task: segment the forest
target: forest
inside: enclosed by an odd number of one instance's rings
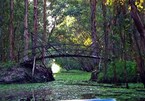
[[[78,101],[74,99],[91,99],[89,100],[78,100],[81,101],[145,101],[145,27],[145,0],[0,0],[0,101],[55,101],[62,100],[67,101],[69,100]]]

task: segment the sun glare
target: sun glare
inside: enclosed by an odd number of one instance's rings
[[[30,0],[31,3],[33,0]]]
[[[61,69],[59,65],[55,63],[53,63],[51,67],[53,73],[58,73],[60,70]]]

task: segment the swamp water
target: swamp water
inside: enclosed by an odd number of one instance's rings
[[[108,99],[113,98],[117,100],[115,101],[145,101],[145,89],[144,89],[142,84],[129,84],[130,88],[131,89],[127,89],[121,86],[117,87],[112,86],[114,85],[108,84],[99,84],[95,82],[90,82],[88,81],[91,75],[91,73],[80,71],[74,71],[70,70],[72,71],[65,71],[58,73],[54,75],[56,80],[56,81],[45,83],[41,83],[21,84],[0,84],[0,101],[58,101],[63,100],[82,99]]]
[[[82,85],[72,84],[68,84],[68,82],[57,81],[53,81],[53,82],[44,83],[26,84],[9,84],[3,85],[5,84],[0,85],[0,101],[55,101],[64,100],[81,99],[108,99],[113,98],[117,100],[115,101],[145,101],[145,90],[140,89],[142,88],[135,90],[137,89],[116,88],[104,87],[104,85],[100,86],[102,85],[92,85],[88,84]],[[96,100],[92,100],[94,101]]]

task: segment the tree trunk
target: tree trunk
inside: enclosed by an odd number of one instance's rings
[[[9,38],[10,42],[9,40],[10,44],[10,58],[13,62],[15,60],[14,56],[15,58],[14,49],[14,29],[13,25],[14,13],[14,0],[10,0],[10,33]]]
[[[124,69],[123,67],[124,71],[124,81],[127,89],[128,88],[129,88],[127,76],[127,72],[126,59],[126,54],[127,56],[126,51],[126,39],[124,30],[126,29],[123,29],[120,34],[121,39],[122,43],[123,59],[122,57],[122,59],[124,63]]]
[[[103,22],[104,20],[103,24],[104,36],[104,47],[105,45],[104,50],[104,81],[106,81],[107,68],[108,62],[108,37],[109,39],[108,34],[107,27],[108,29],[107,25],[106,14],[106,4],[105,6],[106,0],[103,0],[102,5],[103,17]]]
[[[131,13],[130,11],[131,15],[131,16],[134,21],[135,25],[137,29],[140,34],[140,46],[136,46],[138,47],[138,50],[139,56],[136,57],[136,60],[137,64],[141,79],[142,79],[142,82],[144,85],[145,88],[145,57],[144,59],[145,55],[144,56],[145,48],[145,27],[143,23],[142,24],[143,20],[142,22],[140,15],[139,16],[139,12],[136,6],[134,1],[130,0],[129,1],[129,3],[131,7]]]
[[[4,36],[2,36],[2,62],[6,62],[7,58],[6,55],[6,49],[5,51],[6,46],[5,43],[6,43],[5,39],[6,41],[6,37]]]
[[[92,52],[93,50],[92,55],[97,56],[97,49],[98,47],[97,40],[98,42],[97,37],[96,24],[96,7],[97,1],[95,0],[90,0],[90,5],[91,3],[90,7],[91,5],[91,30],[92,44]]]
[[[112,46],[111,44],[112,57],[113,65],[112,63],[113,67],[113,77],[114,75],[113,80],[114,84],[117,84],[118,80],[116,67],[115,60],[116,62],[115,54],[116,56],[115,45],[115,39],[114,41],[111,37],[111,40],[112,44],[111,42]],[[118,26],[117,25],[116,21],[117,23],[117,18],[114,16],[117,15],[117,2],[116,4],[117,1],[116,0],[114,1],[113,10],[113,19],[111,24],[114,26],[112,27],[112,35],[110,36],[114,36],[116,34],[114,29],[113,27],[114,27]]]
[[[25,10],[24,23],[24,44],[25,42],[24,47],[24,61],[27,60],[28,60],[28,54],[29,44],[30,36],[28,32],[28,0],[25,0]]]
[[[97,0],[90,0],[91,15],[91,30],[92,44],[92,54],[93,56],[97,56],[98,48],[99,48],[98,45],[97,40],[98,42],[97,38],[96,23],[96,8]],[[94,74],[98,75],[96,74],[98,74],[97,66],[97,62],[98,63],[96,59],[93,60],[94,64],[94,71],[92,73],[91,79],[89,80],[93,80],[97,79],[97,75],[96,77]]]
[[[142,24],[143,20],[141,20],[141,18],[138,12],[139,12],[135,4],[134,3],[130,3],[131,7],[131,13],[130,11],[131,15],[132,19],[133,18],[135,25],[137,29],[140,34],[140,39],[141,39],[140,43],[143,51],[145,51],[145,27],[143,23]]]
[[[114,84],[117,84],[118,81],[117,74],[116,66],[115,61],[116,60],[114,56],[115,56],[115,52],[114,45],[115,43],[112,38],[112,44],[111,49],[112,47],[112,51],[113,59],[112,57],[113,65],[112,63],[113,67],[113,77],[114,75],[113,80]],[[114,35],[114,31],[112,31],[112,37]],[[115,20],[115,19],[114,18],[114,20]]]
[[[47,42],[46,28],[46,0],[44,0],[43,11],[43,24],[44,22],[43,27],[43,46],[42,57],[44,57],[46,56],[46,50],[45,46]],[[45,59],[44,58],[42,60],[45,64]]]
[[[33,36],[34,40],[33,38],[33,45],[32,52],[33,58],[36,54],[36,50],[37,40],[37,33],[38,35],[37,31],[38,27],[38,22],[37,24],[38,20],[38,0],[34,0],[34,31]]]
[[[126,41],[127,43],[126,38],[125,29],[125,25],[121,26],[120,27],[120,37],[122,44],[122,56],[123,54],[122,59],[124,63],[124,69],[123,67],[124,71],[124,81],[127,89],[128,88],[129,88],[127,76],[129,75],[127,75],[127,71],[126,60],[127,62],[126,54],[127,56],[126,51],[127,53],[126,46]],[[123,19],[126,19],[125,14],[126,16],[126,9],[125,5],[119,5],[122,7],[120,7],[122,11],[120,12],[123,12],[119,14],[122,15]]]

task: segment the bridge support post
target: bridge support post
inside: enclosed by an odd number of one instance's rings
[[[32,78],[34,75],[36,64],[36,57],[34,56],[33,64],[32,73]]]

